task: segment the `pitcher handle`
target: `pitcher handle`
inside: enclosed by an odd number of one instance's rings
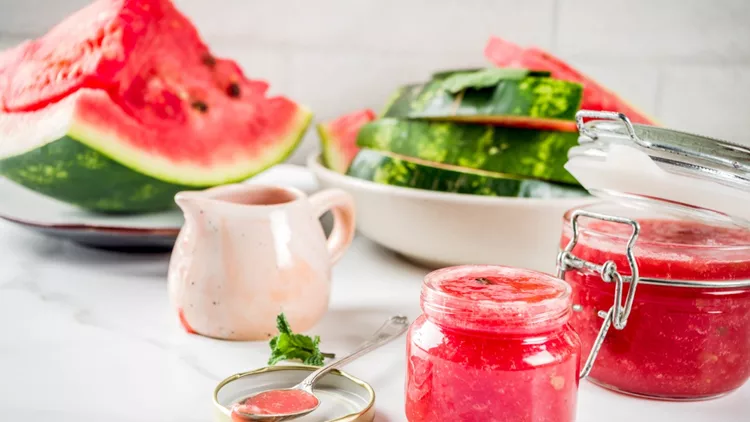
[[[333,213],[334,221],[334,226],[328,238],[327,243],[330,258],[332,263],[336,263],[343,255],[350,245],[353,239],[355,231],[355,207],[353,198],[350,194],[340,189],[326,189],[311,196],[309,199],[313,207],[318,218],[329,210]]]

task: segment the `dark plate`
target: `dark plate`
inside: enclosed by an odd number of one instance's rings
[[[171,250],[184,222],[182,212],[178,209],[157,213],[133,215],[112,215],[92,213],[36,193],[0,176],[0,218],[38,233],[90,247],[129,252],[163,252]],[[303,167],[286,164],[280,164],[255,177],[247,183],[279,184],[296,187],[308,193],[317,191],[317,184],[313,176]]]
[[[172,248],[180,229],[140,229],[89,227],[82,225],[58,225],[46,226],[18,220],[5,216],[0,216],[4,220],[20,225],[35,232],[55,238],[71,241],[80,245],[95,248],[122,252],[155,253],[169,252]]]

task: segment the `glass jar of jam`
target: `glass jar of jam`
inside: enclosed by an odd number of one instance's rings
[[[407,339],[406,416],[410,422],[450,421],[557,422],[571,422],[575,420],[580,360],[580,341],[568,322],[572,311],[570,285],[557,278],[537,272],[497,266],[460,266],[442,269],[428,274],[422,284],[421,305],[423,314],[411,325]]]
[[[721,396],[742,386],[750,377],[750,169],[750,150],[741,146],[659,128],[631,124],[625,116],[609,113],[579,112],[580,146],[573,148],[566,168],[591,192],[608,200],[568,212],[565,216],[557,274],[571,284],[575,311],[570,322],[581,338],[584,356],[589,356],[581,375],[606,388],[634,395],[673,400],[698,400]],[[584,116],[602,119],[583,124]]]

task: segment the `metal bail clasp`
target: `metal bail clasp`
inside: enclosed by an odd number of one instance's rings
[[[638,137],[630,120],[625,114],[616,112],[601,111],[579,110],[575,115],[577,128],[580,134],[594,140],[598,139],[599,136],[597,132],[586,127],[583,118],[591,118],[607,120],[618,120],[622,121],[628,133],[628,136],[636,143],[643,146],[648,146],[649,144],[645,142]]]
[[[640,226],[638,222],[632,219],[617,217],[580,210],[572,213],[571,222],[573,232],[571,239],[563,251],[558,255],[557,264],[558,271],[557,276],[564,280],[566,272],[571,269],[587,269],[599,273],[603,281],[615,283],[614,305],[607,311],[599,311],[597,315],[605,319],[596,338],[591,351],[579,375],[580,379],[586,378],[592,370],[595,361],[611,325],[618,330],[624,329],[631,311],[635,294],[639,279],[639,271],[633,250],[640,231]],[[626,298],[623,304],[624,277],[617,270],[615,262],[610,260],[601,265],[580,259],[571,253],[578,242],[580,233],[579,220],[580,216],[610,222],[630,225],[633,229],[632,233],[626,247],[625,253],[632,275],[629,279],[630,284]]]

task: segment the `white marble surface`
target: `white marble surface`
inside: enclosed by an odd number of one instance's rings
[[[40,236],[0,222],[0,411],[0,421],[54,420],[60,422],[79,422],[83,421],[194,422],[211,420],[211,392],[218,381],[232,373],[263,366],[269,352],[266,343],[223,342],[186,334],[179,327],[168,304],[165,280],[169,255],[129,255],[92,250]],[[408,264],[359,236],[346,256],[335,269],[331,307],[327,316],[312,332],[322,335],[324,349],[339,353],[349,351],[391,314],[404,313],[412,319],[417,316],[419,283],[426,270]],[[699,403],[667,403],[623,397],[583,383],[579,403],[579,422],[748,422],[750,415],[750,384],[724,399]],[[402,392],[404,367],[403,338],[346,367],[349,372],[371,383],[377,392],[377,421],[404,421]]]

